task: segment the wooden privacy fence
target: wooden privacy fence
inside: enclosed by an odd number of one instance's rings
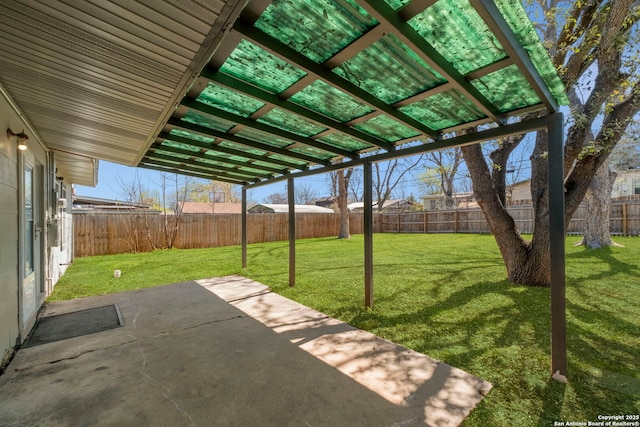
[[[163,215],[132,212],[94,214],[90,213],[74,214],[74,253],[76,257],[134,252],[146,252],[157,248],[166,247],[166,233],[162,225],[165,219]],[[241,214],[188,214],[181,217],[175,239],[174,247],[183,249],[241,245]],[[247,214],[247,243],[253,243],[288,240],[288,213],[275,213],[273,214]],[[339,225],[339,215],[331,213],[296,213],[296,238],[309,238],[337,236]],[[363,216],[359,213],[350,214],[350,233],[357,234],[363,232]]]
[[[74,214],[74,253],[76,257],[133,252],[144,252],[167,246],[163,226],[164,216],[156,214],[128,213]],[[489,228],[480,209],[465,209],[416,212],[381,213],[374,215],[374,231],[390,233],[489,233]],[[241,214],[191,214],[182,215],[173,247],[185,249],[239,245],[241,241]],[[250,243],[288,240],[288,214],[284,213],[268,214],[247,214],[247,238]],[[340,215],[331,213],[296,213],[296,238],[311,238],[337,236]],[[611,233],[619,235],[640,235],[640,200],[612,201],[610,227]],[[513,206],[508,209],[522,233],[531,233],[533,229],[533,209],[529,206]],[[567,230],[569,234],[582,234],[587,207],[581,206],[575,214]],[[351,213],[350,218],[351,234],[363,233],[363,213]]]
[[[489,227],[480,209],[466,209],[462,210],[449,210],[383,213],[377,215],[377,226],[376,231],[390,233],[489,233]],[[613,201],[610,210],[610,230],[613,235],[636,236],[640,235],[640,200]],[[529,206],[511,206],[508,210],[522,233],[533,233],[533,208]],[[567,229],[567,234],[582,234],[584,229],[584,223],[586,216],[586,205],[582,204],[574,215]]]

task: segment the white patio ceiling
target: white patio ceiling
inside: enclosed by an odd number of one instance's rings
[[[171,113],[209,58],[219,42],[221,30],[229,18],[239,11],[238,0],[202,0],[188,1],[172,0],[56,1],[52,0],[20,2],[0,0],[0,20],[3,24],[0,40],[0,82],[34,128],[46,146],[55,152],[62,172],[80,185],[96,185],[95,158],[135,166],[150,143],[151,137]]]

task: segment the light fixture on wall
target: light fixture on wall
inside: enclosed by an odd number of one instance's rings
[[[17,137],[18,143],[18,149],[22,151],[28,150],[27,149],[26,140],[30,139],[29,138],[23,131],[19,133],[14,133],[10,128],[8,129],[7,130],[7,137],[9,138],[13,137]]]

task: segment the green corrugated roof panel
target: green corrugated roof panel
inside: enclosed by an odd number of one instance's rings
[[[208,115],[203,114],[190,110],[180,119],[186,122],[198,125],[219,131],[226,132],[232,128],[236,126],[236,123],[220,118]]]
[[[274,155],[269,156],[274,159],[288,162],[299,166],[304,167],[307,163],[303,161],[289,157],[277,154],[272,154]]]
[[[345,122],[364,115],[375,110],[359,102],[355,99],[342,91],[320,80],[318,80],[292,96],[290,100],[338,121]]]
[[[564,86],[547,52],[521,4],[520,0],[495,0],[496,5],[514,33],[519,42],[527,52],[530,57],[532,62],[552,94],[560,105],[568,105],[569,101],[566,95]]]
[[[393,142],[409,138],[420,135],[418,132],[391,118],[385,115],[380,115],[364,122],[355,125],[354,127],[365,132],[375,136],[384,138],[386,141]]]
[[[422,2],[414,6],[431,5],[404,24],[394,28],[396,21],[383,11],[386,26],[368,34],[379,23],[353,0],[273,0],[253,25],[258,31],[243,31],[248,22],[230,29],[243,38],[239,43],[235,37],[224,39],[216,61],[225,59],[219,71],[254,86],[254,91],[240,84],[233,90],[223,83],[229,80],[212,78],[196,100],[200,103],[237,115],[241,126],[227,114],[231,121],[215,117],[215,109],[181,108],[175,116],[186,122],[228,133],[235,127],[235,135],[258,143],[252,148],[237,142],[223,141],[219,146],[235,149],[240,155],[217,153],[213,138],[174,128],[170,134],[212,144],[202,165],[226,165],[225,161],[242,162],[234,169],[245,176],[267,177],[273,174],[256,169],[260,165],[281,169],[277,162],[285,161],[293,168],[305,169],[309,164],[321,163],[336,156],[333,151],[365,152],[376,148],[367,137],[364,142],[353,135],[334,130],[317,139],[322,146],[290,134],[311,138],[332,128],[327,120],[345,123],[360,117],[368,119],[352,127],[385,142],[415,141],[427,133],[436,139],[429,129],[441,130],[487,118],[486,110],[506,113],[533,105],[553,106],[541,99],[536,87],[537,76],[527,79],[516,66],[529,63],[514,57],[515,64],[484,75],[480,72],[468,75],[490,65],[504,66],[507,53],[492,31],[501,28],[490,28],[468,0],[444,0]],[[494,0],[497,6],[559,105],[568,103],[560,78],[519,0]],[[402,40],[414,40],[417,49],[422,43],[413,39],[410,27],[443,57],[433,57],[434,62],[447,61],[483,95],[471,100],[476,91],[464,89],[467,83],[457,80],[432,92],[427,92],[448,82],[423,60],[430,51],[414,52]],[[329,75],[326,68],[313,66],[306,61],[296,65],[293,58],[286,59],[287,50],[260,32],[260,30],[320,65],[341,51],[330,63],[340,64]],[[154,145],[157,152],[185,162],[191,153],[201,158],[200,148],[169,141],[170,137],[162,143],[167,150],[171,147],[182,149],[184,154],[174,154]],[[288,102],[262,100],[258,88],[277,95],[304,79],[306,86],[287,96]],[[408,4],[410,0],[384,0],[392,9],[397,10]],[[298,105],[329,118],[312,120],[313,115],[303,113]],[[389,9],[379,1],[365,0],[372,9]],[[404,100],[398,114],[386,108]],[[260,162],[243,157],[241,153],[263,156]],[[307,71],[317,75],[317,80],[307,85]],[[444,62],[440,66],[450,74],[457,74]],[[232,46],[237,43],[228,58],[222,57]],[[262,114],[255,123],[253,114],[258,111]],[[488,3],[489,16],[496,10]],[[483,105],[488,101],[496,107]]]
[[[217,152],[213,150],[209,150],[205,152],[205,154],[211,157],[215,157],[223,159],[227,159],[236,161],[241,162],[248,163],[248,158],[240,156],[226,154]]]
[[[332,56],[378,23],[352,0],[333,1],[329,0],[274,0],[256,22],[255,27],[276,38],[316,62],[321,63]]]
[[[322,142],[335,147],[347,150],[354,152],[363,150],[368,149],[374,147],[371,144],[361,141],[341,132],[334,132],[330,134],[318,139],[318,141]]]
[[[276,163],[271,163],[267,161],[269,159],[265,159],[265,161],[253,161],[252,164],[253,164],[257,166],[263,166],[267,167],[283,169],[284,168],[282,165],[274,164]]]
[[[181,137],[192,139],[196,141],[207,143],[213,143],[214,139],[203,135],[187,131],[180,129],[175,128],[170,131],[170,134]],[[179,143],[171,141],[174,144],[179,144]]]
[[[165,146],[169,147],[178,148],[184,150],[191,151],[195,153],[199,153],[200,149],[201,148],[190,145],[178,142],[167,140],[166,140],[162,142],[161,146]],[[176,135],[185,137],[190,138],[190,136],[182,135]],[[213,142],[211,141],[201,141],[204,142]]]
[[[507,112],[528,106],[538,104],[540,100],[536,93],[524,77],[518,70],[517,66],[512,65],[471,82],[488,100],[499,107],[501,112]]]
[[[285,138],[276,137],[267,133],[257,129],[247,128],[243,128],[235,135],[251,140],[280,148],[282,148],[294,144],[294,141],[289,140]]]
[[[327,128],[300,116],[278,108],[274,108],[260,118],[258,122],[267,124],[295,134],[307,137],[317,134],[327,129]]]
[[[332,71],[387,103],[392,103],[446,82],[444,78],[412,51],[393,34],[389,34],[341,65]]]
[[[421,122],[427,124],[434,129],[438,130],[464,123],[469,122],[485,117],[483,113],[457,90],[452,89],[401,108],[401,111]]]
[[[493,63],[507,56],[500,44],[483,20],[467,0],[440,0],[407,22],[417,32],[454,66],[460,73],[464,74]]]
[[[228,148],[261,156],[267,154],[267,151],[262,150],[242,145],[227,141],[221,141],[219,145]]]
[[[387,4],[395,10],[397,10],[409,3],[412,0],[385,0]]]
[[[273,175],[274,174],[259,169],[255,169],[250,167],[240,167],[236,170],[240,171],[245,172],[262,177],[269,177]]]
[[[173,157],[177,159],[190,159],[192,156],[187,155],[163,150],[161,149],[157,149],[153,151],[155,152],[154,153],[160,154]]]
[[[334,154],[314,147],[302,146],[298,147],[290,148],[290,151],[314,157],[320,160],[325,160],[334,157]]]
[[[202,91],[195,101],[197,101],[243,117],[248,117],[265,105],[265,103],[235,91],[210,82]]]
[[[221,71],[241,79],[252,83],[261,88],[274,93],[280,93],[305,76],[305,72],[255,45],[243,39],[235,49],[220,69]]]
[[[207,158],[206,157],[202,157],[197,160],[201,163],[204,163],[209,164],[215,166],[220,166],[228,168],[233,168],[236,166],[235,165],[221,161],[216,160]]]

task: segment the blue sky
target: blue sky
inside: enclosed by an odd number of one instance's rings
[[[76,186],[76,194],[80,196],[101,198],[117,200],[126,200],[125,190],[123,191],[121,183],[134,183],[137,175],[143,186],[150,189],[158,189],[161,181],[161,172],[142,168],[131,167],[105,161],[99,161],[98,182],[97,187]],[[312,188],[318,197],[328,196],[330,192],[328,179],[325,173],[312,176],[297,178],[294,183],[298,188],[305,186]],[[249,190],[248,197],[249,201],[261,202],[270,195],[276,193],[286,193],[286,180]],[[415,181],[411,176],[407,176],[401,183],[404,187],[404,191],[406,195],[413,193],[417,198],[421,193]]]
[[[99,164],[98,173],[98,185],[94,187],[82,186],[76,185],[76,194],[80,196],[94,197],[117,200],[126,200],[126,194],[122,187],[122,183],[129,184],[135,182],[137,176],[144,187],[152,190],[160,188],[161,178],[162,173],[158,171],[142,168],[132,167],[100,160]],[[284,182],[261,187],[252,191],[247,198],[260,202],[270,194],[285,191],[285,187]]]

